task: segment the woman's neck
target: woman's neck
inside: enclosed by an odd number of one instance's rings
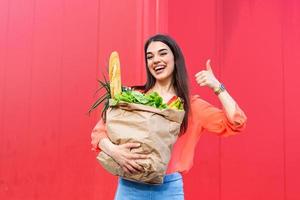
[[[150,90],[156,91],[160,94],[163,95],[168,94],[172,93],[170,94],[175,94],[175,90],[172,84],[172,81],[156,81],[156,82],[152,89]]]

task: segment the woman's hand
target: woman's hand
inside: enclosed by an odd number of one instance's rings
[[[144,159],[148,158],[148,156],[143,154],[134,153],[130,152],[130,149],[135,148],[137,148],[141,145],[138,143],[126,143],[124,144],[119,145],[115,145],[112,147],[112,151],[111,155],[114,160],[121,166],[125,173],[135,174],[136,173],[142,172],[143,170],[142,166],[136,163],[136,159]]]
[[[220,83],[216,78],[212,70],[210,63],[210,59],[208,59],[206,63],[206,70],[203,70],[199,72],[195,75],[196,79],[196,82],[201,86],[207,86],[211,88],[212,89],[218,88],[220,85]]]
[[[204,70],[199,72],[195,75],[197,83],[201,86],[207,86],[211,88],[215,91],[216,89],[220,87],[220,83],[216,78],[212,70],[210,63],[210,59],[208,59],[206,63],[206,70]],[[227,90],[226,90],[219,94],[218,93],[218,97],[225,111],[227,117],[232,123],[236,123],[238,122],[234,121],[236,113],[237,104],[235,101],[228,92]]]

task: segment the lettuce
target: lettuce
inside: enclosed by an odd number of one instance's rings
[[[120,94],[116,94],[114,98],[113,99],[113,104],[111,105],[116,105],[119,103],[118,102],[122,101],[130,103],[134,103],[141,104],[154,107],[159,109],[174,108],[179,110],[183,110],[183,106],[181,101],[180,98],[177,98],[176,103],[172,103],[172,106],[170,107],[165,103],[163,102],[163,98],[156,92],[152,92],[148,94],[144,94],[140,92],[132,90],[124,90],[126,91],[122,91]]]

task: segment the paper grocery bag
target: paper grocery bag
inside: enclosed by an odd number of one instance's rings
[[[133,175],[125,173],[119,165],[109,156],[102,151],[98,154],[97,159],[105,169],[111,173],[133,181],[151,184],[160,184],[163,182],[163,178],[167,169],[171,154],[172,148],[177,138],[180,131],[180,127],[184,117],[184,110],[166,109],[162,110],[149,106],[138,104],[123,102],[119,102],[116,106],[112,106],[107,110],[106,117],[107,134],[111,141],[116,144],[122,144],[130,142],[137,142],[141,144],[140,147],[132,149],[131,151],[137,153],[147,154],[150,158],[137,160],[137,163],[143,167],[143,172]],[[112,101],[110,101],[110,105],[112,105]]]

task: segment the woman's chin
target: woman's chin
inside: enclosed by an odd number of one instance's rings
[[[169,77],[169,76],[161,74],[159,75],[155,75],[154,78],[158,81],[164,81],[170,78]]]

